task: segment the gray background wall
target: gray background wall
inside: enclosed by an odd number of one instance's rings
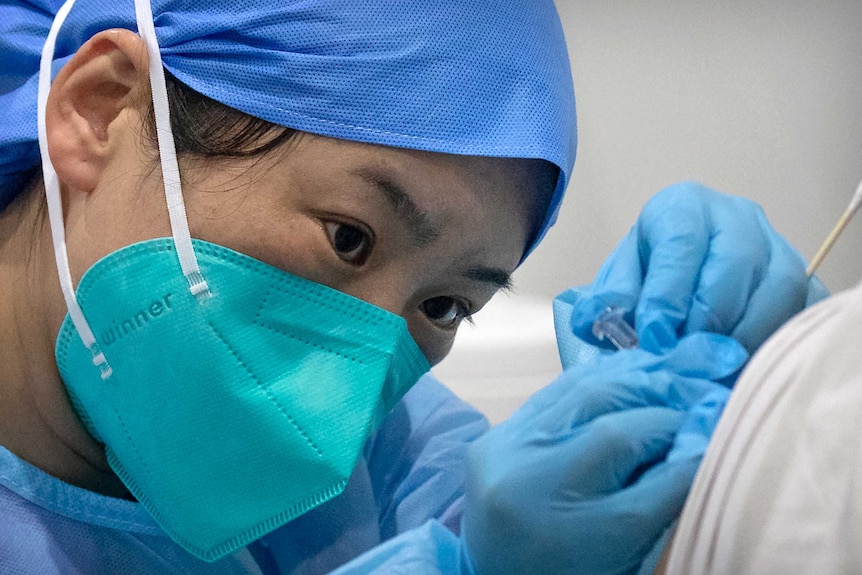
[[[642,205],[656,191],[675,181],[695,179],[723,191],[752,198],[763,206],[774,226],[809,259],[841,213],[862,175],[862,0],[817,3],[782,0],[721,2],[666,0],[645,2],[614,0],[557,0],[569,45],[578,102],[579,150],[572,181],[558,224],[516,275],[516,293],[552,296],[572,285],[589,282],[606,256],[634,222]],[[820,275],[833,290],[849,287],[862,279],[862,213],[822,267]]]

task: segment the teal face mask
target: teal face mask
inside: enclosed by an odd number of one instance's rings
[[[56,350],[58,366],[73,403],[92,436],[104,443],[111,467],[140,502],[174,540],[201,559],[215,560],[342,492],[366,439],[382,418],[429,367],[401,317],[333,289],[305,280],[223,247],[195,240],[195,252],[213,295],[203,301],[191,294],[178,265],[172,239],[159,239],[129,246],[98,261],[82,279],[76,295],[113,373],[104,380],[68,316],[61,329]]]
[[[168,534],[192,554],[212,562],[341,493],[365,442],[380,420],[429,367],[401,317],[329,288],[297,277],[226,248],[190,239],[175,149],[170,128],[165,80],[148,0],[135,0],[138,28],[148,47],[154,111],[172,238],[151,240],[114,251],[91,267],[74,290],[67,257],[60,186],[47,149],[45,114],[56,35],[73,3],[68,0],[58,12],[43,49],[39,81],[38,123],[45,189],[59,278],[68,311],[55,347],[58,367],[74,406],[90,433],[104,444],[110,466]]]

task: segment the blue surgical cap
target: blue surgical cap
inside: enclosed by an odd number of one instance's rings
[[[152,0],[155,27],[165,67],[184,84],[217,101],[254,116],[290,128],[336,138],[452,154],[544,159],[559,167],[560,175],[550,206],[533,246],[553,223],[574,162],[576,146],[575,102],[568,57],[562,29],[553,0]],[[3,3],[0,10],[0,209],[10,202],[20,185],[22,177],[39,163],[36,99],[40,51],[61,0]],[[101,30],[117,27],[136,30],[133,0],[78,0],[59,33],[54,64],[55,73],[86,40]]]

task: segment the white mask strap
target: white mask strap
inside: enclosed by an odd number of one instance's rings
[[[51,83],[52,64],[57,35],[66,17],[74,4],[74,0],[67,0],[59,10],[53,22],[43,48],[41,55],[37,99],[37,118],[38,134],[45,190],[54,250],[60,284],[70,317],[84,344],[91,351],[93,363],[100,369],[102,378],[107,379],[111,373],[111,369],[92,332],[75,297],[74,293],[65,241],[64,222],[59,180],[49,156],[45,120],[47,101]]]
[[[51,84],[52,67],[57,35],[76,0],[66,0],[55,16],[41,53],[37,98],[37,127],[48,213],[60,285],[70,317],[83,343],[91,352],[94,364],[99,368],[103,379],[110,377],[112,371],[76,299],[70,269],[66,245],[63,213],[59,179],[49,156],[46,125],[46,107]],[[135,0],[136,14],[140,33],[149,50],[150,71],[159,150],[172,233],[181,267],[191,292],[201,301],[212,294],[200,271],[191,241],[182,194],[175,146],[170,126],[166,85],[149,0]]]
[[[202,275],[193,248],[183,198],[175,144],[170,123],[168,98],[164,73],[158,42],[155,32],[153,15],[150,0],[135,0],[136,16],[139,32],[147,47],[149,55],[149,72],[153,101],[159,151],[166,198],[174,242],[183,273],[188,282],[191,293],[201,300],[210,297],[211,293],[205,280]]]

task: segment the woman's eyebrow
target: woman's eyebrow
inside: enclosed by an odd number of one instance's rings
[[[423,247],[432,243],[440,237],[440,231],[437,225],[432,222],[426,212],[421,211],[406,191],[388,175],[379,170],[368,167],[362,167],[350,172],[369,183],[385,197],[387,202],[405,226],[414,244],[418,247]],[[490,284],[496,289],[506,290],[511,289],[513,283],[511,273],[501,268],[482,266],[473,266],[462,271],[461,275],[467,279],[478,282]]]
[[[496,289],[509,290],[513,285],[511,273],[500,268],[480,266],[475,266],[464,270],[461,275],[470,280],[485,283],[492,284]]]
[[[414,244],[418,247],[424,247],[432,243],[440,237],[440,229],[431,221],[426,212],[420,210],[408,193],[388,175],[367,167],[363,167],[351,172],[370,184],[383,195],[397,216],[404,224]]]

